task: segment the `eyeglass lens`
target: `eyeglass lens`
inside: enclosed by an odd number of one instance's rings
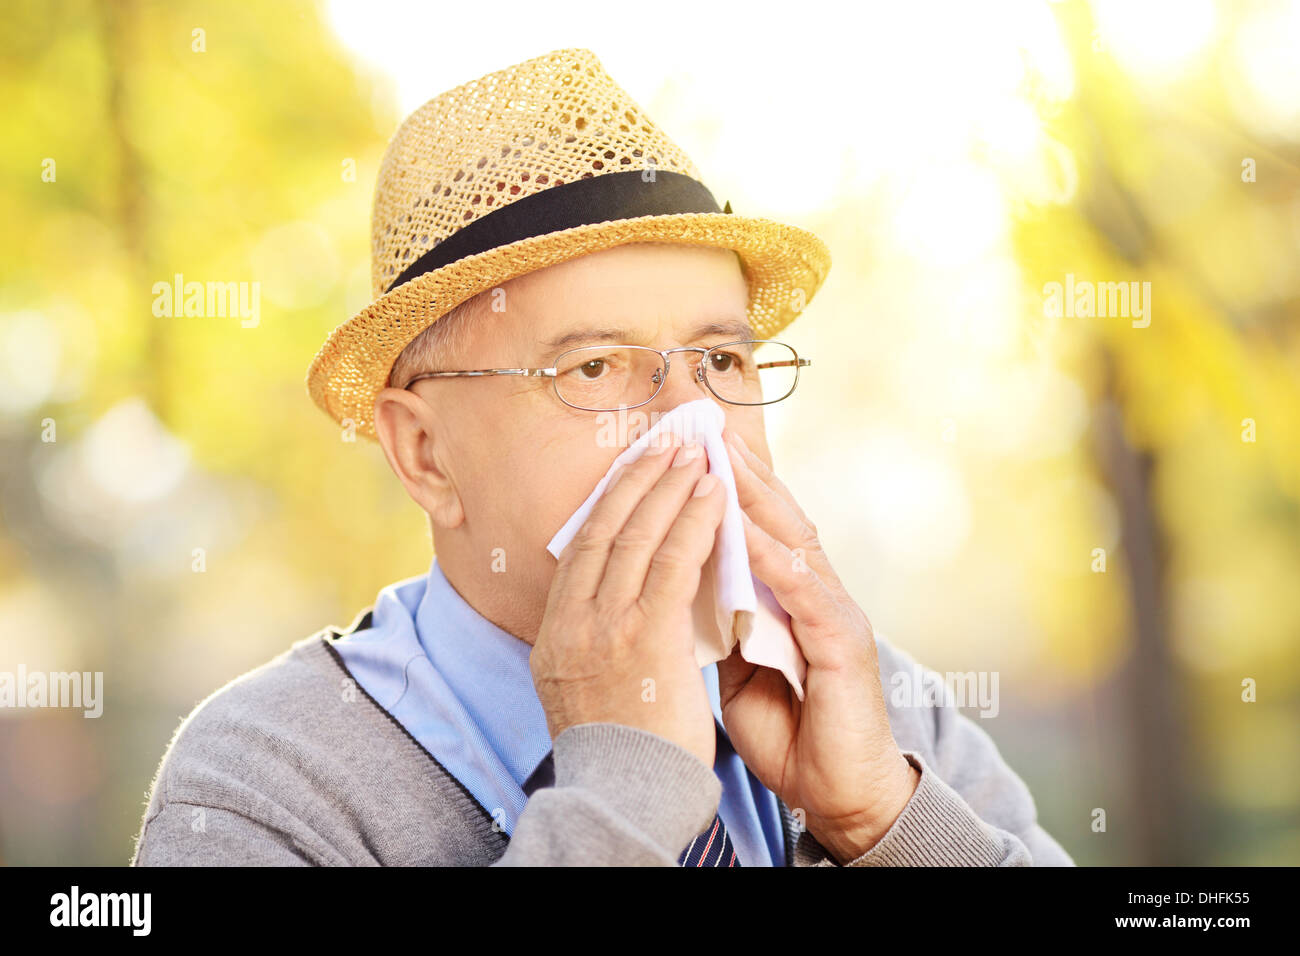
[[[601,411],[644,404],[654,397],[664,377],[663,356],[651,349],[633,346],[591,346],[567,351],[557,360],[555,386],[562,401],[580,408]],[[744,342],[723,346],[709,352],[704,369],[706,383],[718,397],[725,401],[738,404],[765,404],[783,399],[793,391],[798,375],[797,355],[791,347],[776,342]],[[670,356],[674,362],[685,362],[694,376],[703,356],[699,353],[681,352]]]

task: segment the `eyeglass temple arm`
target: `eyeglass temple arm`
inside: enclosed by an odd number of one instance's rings
[[[453,371],[429,372],[418,375],[409,380],[404,388],[424,379],[440,377],[474,377],[494,375],[512,375],[530,377],[556,377],[559,371],[554,367],[548,368],[517,368]],[[799,358],[795,360],[778,361],[758,364],[757,369],[795,366],[802,367],[812,366],[811,359]]]
[[[423,373],[414,377],[408,381],[404,388],[408,388],[414,383],[425,379],[439,377],[473,377],[495,375],[513,375],[531,377],[555,377],[558,369],[553,368],[518,368],[475,370],[431,372]]]

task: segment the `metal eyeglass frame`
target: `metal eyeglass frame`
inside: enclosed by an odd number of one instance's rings
[[[594,346],[583,346],[563,352],[555,359],[556,365],[545,368],[514,368],[426,372],[412,377],[402,389],[408,389],[418,381],[440,377],[473,377],[497,375],[510,375],[530,377],[550,377],[557,398],[567,406],[584,411],[615,411],[640,407],[654,400],[666,381],[671,368],[670,354],[680,352],[696,352],[701,354],[701,361],[696,370],[695,379],[706,386],[712,394],[721,401],[731,404],[751,407],[772,404],[789,397],[798,386],[799,368],[811,366],[811,360],[799,357],[796,351],[788,344],[774,340],[749,339],[725,343],[708,348],[698,347],[682,347],[664,350],[632,345],[614,345],[609,348],[634,348],[657,353],[662,359],[661,375],[651,396],[642,402],[612,409],[591,409],[568,402],[559,392],[557,380],[559,360],[570,353],[590,349]],[[705,369],[708,357],[711,352],[742,344],[781,344],[795,355],[794,360],[758,364],[757,368],[795,366],[795,379],[789,391],[779,398],[768,401],[749,403],[732,401],[718,394],[708,381]]]

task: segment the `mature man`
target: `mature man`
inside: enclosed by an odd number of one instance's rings
[[[389,586],[349,630],[313,636],[210,696],[180,726],[158,772],[133,861],[139,864],[762,865],[1070,865],[1070,858],[1037,823],[1032,797],[984,732],[950,706],[887,704],[881,677],[917,664],[876,637],[821,550],[814,525],[773,471],[761,409],[793,392],[801,360],[772,339],[818,290],[830,262],[823,245],[804,230],[720,211],[687,158],[609,78],[588,50],[561,50],[458,87],[420,108],[395,136],[381,170],[373,220],[375,302],[332,334],[308,374],[312,397],[345,427],[376,438],[410,497],[428,514],[437,556],[428,574]],[[702,397],[720,405],[751,571],[776,595],[807,666],[799,697],[781,672],[732,655],[701,670],[692,647],[692,603],[715,545],[728,491],[698,443],[658,443],[619,471],[557,562],[546,545],[603,478],[625,443],[602,440],[610,414],[636,407],[653,418]]]

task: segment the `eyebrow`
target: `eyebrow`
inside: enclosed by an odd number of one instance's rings
[[[575,330],[543,343],[543,347],[549,350],[563,350],[584,343],[606,342],[622,344],[644,344],[639,334],[630,330],[606,327]],[[755,336],[752,327],[743,320],[731,319],[722,321],[705,323],[698,326],[685,338],[685,342],[693,342],[709,337],[724,336],[732,340],[746,340]]]

